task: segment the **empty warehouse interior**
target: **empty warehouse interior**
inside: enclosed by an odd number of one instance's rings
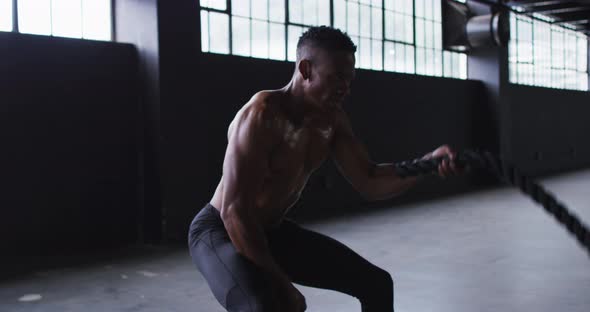
[[[587,230],[590,223],[590,103],[588,62],[590,1],[425,0],[0,0],[0,131],[2,139],[0,186],[2,266],[0,273],[0,311],[393,311],[463,311],[588,311],[590,307],[590,235]],[[270,130],[250,141],[250,154],[231,147],[244,142],[235,129],[241,112],[256,106],[255,93],[282,94],[290,86],[301,84],[301,107],[324,105],[305,89],[317,81],[306,76],[303,64],[317,71],[317,63],[305,59],[303,35],[318,31],[312,49],[326,50],[324,35],[353,43],[354,77],[339,108],[355,135],[336,135],[322,147],[317,134],[288,152],[276,149],[264,157],[264,135],[285,139]],[[248,213],[231,215],[231,204],[216,205],[216,194],[230,202],[232,194],[242,194],[234,181],[253,193],[234,197],[234,203],[264,193],[284,205],[296,196],[279,226],[267,229],[256,218],[265,205],[252,204]],[[484,168],[454,169],[444,157],[466,151],[495,156],[502,169],[517,168],[519,176],[499,179]],[[312,276],[300,283],[270,249],[283,231],[295,231],[294,240],[311,234],[305,244],[276,243],[292,265]],[[400,178],[400,165],[431,164],[408,189],[398,186],[414,178]],[[218,226],[217,230],[199,229],[209,240],[192,241],[198,217],[215,218],[198,226]],[[289,279],[278,287],[260,263],[267,263]],[[258,271],[240,284],[241,268],[233,260]],[[360,267],[372,269],[358,274],[352,259],[362,259]],[[547,196],[531,190],[533,181],[546,190]],[[247,289],[254,280],[270,290]],[[336,251],[310,247],[329,242]],[[256,188],[265,176],[273,182]],[[337,251],[346,251],[347,257],[337,257]],[[313,160],[296,158],[301,152]],[[556,200],[544,208],[550,195]]]

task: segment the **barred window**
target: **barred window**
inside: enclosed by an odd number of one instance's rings
[[[512,39],[509,46],[509,64],[510,82],[518,84],[530,85],[563,89],[568,89],[588,91],[588,67],[587,63],[588,53],[588,44],[587,37],[583,34],[567,28],[553,24],[540,14],[533,17],[515,14],[511,14],[511,35]]]
[[[101,40],[112,40],[111,0],[16,0],[17,5],[13,8],[13,0],[0,0],[0,31],[17,31],[21,33]],[[18,18],[18,26],[17,21],[13,20],[14,12]]]
[[[13,23],[12,8],[13,0],[0,0],[0,31],[12,31],[13,29]]]
[[[278,60],[295,61],[296,44],[301,34],[311,26],[328,25],[345,31],[357,46],[356,67],[367,69],[466,79],[467,73],[467,59],[465,54],[445,51],[442,50],[441,18],[441,3],[437,0],[263,0],[200,0],[201,10],[201,43],[203,52],[238,55],[242,56]]]

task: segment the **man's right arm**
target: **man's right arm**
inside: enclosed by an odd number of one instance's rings
[[[235,121],[230,131],[229,140],[223,167],[224,188],[220,210],[225,227],[237,251],[249,259],[269,274],[277,282],[284,284],[291,282],[272,258],[263,229],[257,217],[255,200],[262,187],[264,177],[268,171],[269,155],[273,143],[272,114],[262,102],[257,105],[252,105],[246,108]]]

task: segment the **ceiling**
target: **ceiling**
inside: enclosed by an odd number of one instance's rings
[[[531,15],[538,14],[551,18],[553,24],[559,24],[568,25],[572,27],[577,31],[590,35],[590,0],[580,0],[576,1],[560,0],[535,0],[511,0],[502,2],[507,5],[521,14]]]

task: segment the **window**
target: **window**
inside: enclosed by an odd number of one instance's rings
[[[11,31],[13,30],[13,26],[12,5],[13,0],[0,0],[0,31]]]
[[[86,39],[101,40],[107,41],[112,40],[112,7],[111,9],[112,1],[110,0],[82,0],[82,38]]]
[[[509,54],[510,82],[521,84],[555,88],[588,91],[588,68],[587,64],[588,50],[588,42],[586,36],[570,29],[552,24],[545,17],[537,15],[532,17],[511,14],[511,40],[509,48]]]
[[[336,11],[341,13],[335,15],[334,27],[335,27],[347,32],[357,47],[356,60],[357,58],[357,67],[378,70],[383,70],[383,46],[384,42],[383,38],[383,15],[384,9],[382,5],[382,1],[376,0],[360,1],[334,0],[334,6]]]
[[[0,0],[0,30],[7,31],[17,30],[22,33],[100,40],[111,40],[112,25],[111,16],[111,0],[16,0],[17,6],[13,7],[13,0]],[[13,13],[16,9],[18,17],[18,25],[14,25]]]
[[[330,14],[330,0],[288,0],[289,11],[288,18],[284,21],[288,25],[287,40],[287,59],[290,61],[295,61],[296,57],[296,45],[298,40],[302,33],[312,26],[327,25],[331,25]],[[284,3],[286,1],[280,1]]]
[[[207,35],[202,37],[202,50],[206,52],[211,52],[227,54],[230,52],[229,41],[229,22],[228,15],[216,12],[201,11],[201,26],[202,31],[207,33]]]
[[[437,0],[231,0],[200,0],[201,10],[201,26],[202,52],[229,54],[268,59],[294,61],[297,41],[302,33],[312,26],[329,25],[347,32],[357,46],[356,65],[360,68],[466,79],[467,73],[467,58],[465,54],[442,51],[441,18],[441,3]]]
[[[415,73],[415,57],[414,34],[414,1],[408,0],[404,0],[395,5],[392,1],[385,1],[385,47],[384,52],[385,66],[385,70],[398,72]]]

